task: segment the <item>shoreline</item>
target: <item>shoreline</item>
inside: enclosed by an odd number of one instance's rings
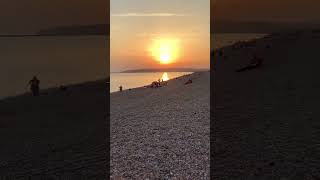
[[[108,83],[108,78],[104,78],[106,79],[101,79],[93,80],[82,82],[78,82],[74,83],[66,84],[61,83],[60,85],[56,86],[49,87],[44,89],[40,89],[40,95],[38,96],[44,96],[49,94],[47,93],[56,92],[60,91],[59,87],[62,86],[69,88],[68,87],[72,88],[73,87],[84,86],[97,83],[106,82],[107,85]],[[12,99],[27,96],[32,96],[30,90],[14,95],[7,96],[1,97],[0,98],[0,102],[3,101],[10,99]]]
[[[224,49],[233,48],[231,47],[240,42],[245,43],[249,43],[249,44],[253,41],[259,40],[272,35],[274,33],[267,34],[269,33],[218,33],[218,35],[221,34],[246,34],[253,35],[251,34],[257,35],[261,35],[261,37],[253,38],[246,40],[242,40],[234,41],[234,42],[224,46],[218,47],[216,49],[214,48],[211,49],[211,55],[213,51],[220,51]],[[213,38],[212,36],[211,38]]]
[[[123,92],[125,91],[129,91],[139,89],[149,88],[146,86],[148,86],[153,82],[151,82],[148,84],[137,87],[125,89],[124,88]],[[189,73],[191,74],[187,74],[176,77],[168,80],[169,81],[165,81],[163,82],[168,82],[172,80],[177,79],[182,77],[191,75],[195,73],[200,73],[198,72],[183,72],[185,73]],[[115,92],[110,92],[110,95],[114,93],[121,93],[118,91],[113,91]],[[156,73],[165,73],[163,72],[153,72]],[[207,71],[203,71],[201,72],[205,72]],[[149,73],[151,72],[147,72],[145,73]],[[157,79],[153,80],[156,81],[156,80]],[[135,74],[134,72],[133,74]]]

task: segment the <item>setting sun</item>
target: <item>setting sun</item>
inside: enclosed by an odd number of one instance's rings
[[[179,52],[179,41],[176,39],[155,39],[149,50],[151,52],[151,56],[153,56],[153,58],[161,64],[170,64],[177,60]]]

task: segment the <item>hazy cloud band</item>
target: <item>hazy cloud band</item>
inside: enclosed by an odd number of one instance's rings
[[[166,13],[121,13],[117,14],[117,13],[115,14],[111,14],[111,16],[118,17],[172,17],[176,16],[179,17],[186,16],[188,15],[182,14]]]

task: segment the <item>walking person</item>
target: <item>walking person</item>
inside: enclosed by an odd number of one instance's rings
[[[40,86],[39,88],[40,82],[36,76],[35,76],[30,80],[28,85],[30,86],[30,90],[31,90],[33,96],[39,96]]]

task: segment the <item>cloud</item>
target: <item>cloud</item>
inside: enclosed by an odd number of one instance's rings
[[[116,14],[111,14],[111,16],[118,17],[178,17],[189,16],[184,14],[167,13],[118,13],[120,14],[114,13]]]
[[[166,37],[170,38],[174,37],[178,37],[184,39],[196,39],[205,35],[207,35],[202,32],[193,32],[175,33],[168,34],[158,33],[154,33],[142,32],[144,33],[139,33],[135,35],[138,37],[153,39],[156,39]],[[210,34],[208,31],[207,36],[210,36]]]

